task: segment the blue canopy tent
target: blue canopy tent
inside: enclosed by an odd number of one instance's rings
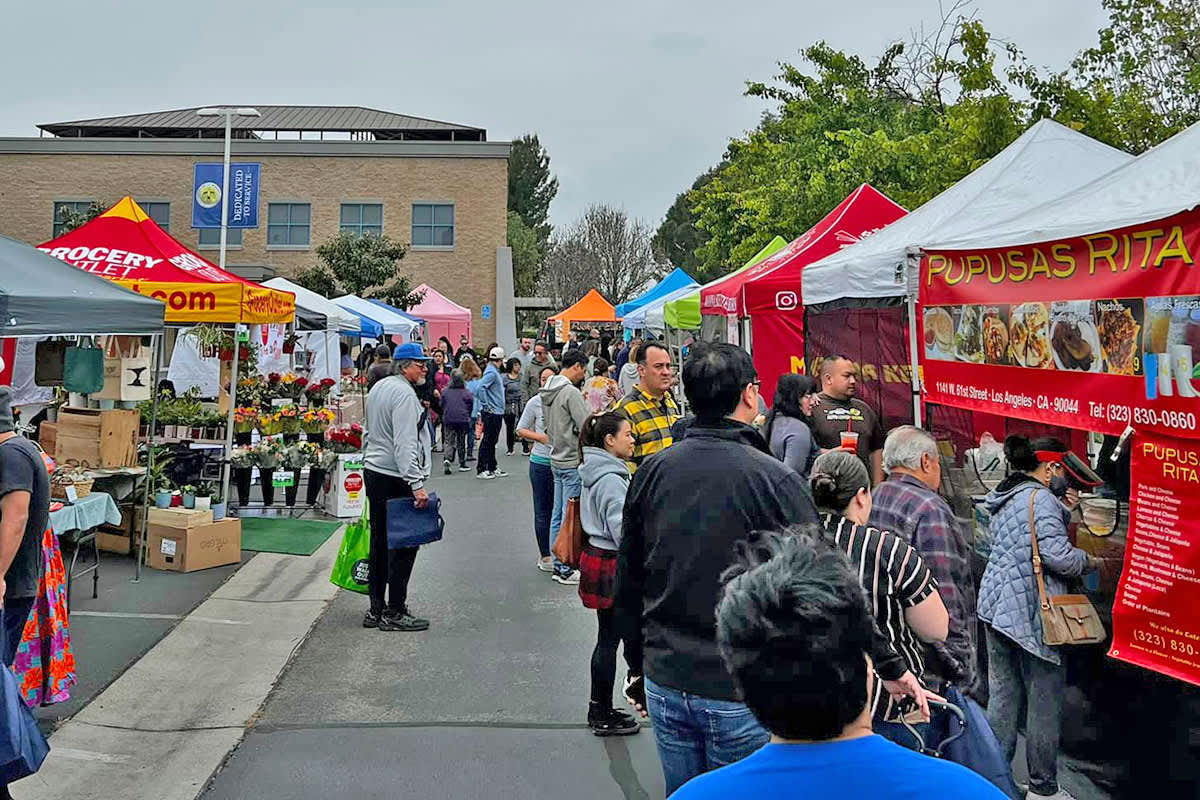
[[[343,310],[356,316],[360,321],[360,336],[379,339],[383,334],[383,327],[381,323],[364,315],[357,310],[343,307]]]
[[[648,304],[677,293],[682,289],[695,288],[700,285],[694,279],[680,268],[676,268],[653,287],[638,297],[616,307],[616,313],[619,317],[623,317]]]
[[[424,340],[425,326],[425,320],[386,303],[377,299],[368,299],[368,302],[401,317],[411,321],[422,333],[422,340]],[[410,336],[405,336],[406,341],[413,341],[416,339]]]

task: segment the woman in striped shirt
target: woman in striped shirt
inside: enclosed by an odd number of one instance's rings
[[[923,676],[922,642],[944,641],[948,632],[948,613],[937,590],[937,583],[915,549],[897,535],[867,526],[871,508],[870,478],[863,463],[852,453],[836,450],[820,455],[813,464],[811,476],[812,493],[826,531],[849,560],[866,592],[869,603],[879,628],[890,645],[919,680]],[[916,746],[912,736],[900,725],[898,711],[886,692],[876,692],[872,709],[875,732],[911,748]]]

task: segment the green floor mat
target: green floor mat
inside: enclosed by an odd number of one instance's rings
[[[312,555],[343,523],[283,518],[242,517],[242,550],[303,555]]]

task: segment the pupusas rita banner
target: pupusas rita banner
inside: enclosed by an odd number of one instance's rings
[[[1200,211],[1191,211],[1152,223],[1060,241],[976,251],[929,251],[921,260],[919,317],[923,385],[927,401],[1118,435],[1127,427],[1200,439],[1200,274],[1195,261],[1200,257]]]

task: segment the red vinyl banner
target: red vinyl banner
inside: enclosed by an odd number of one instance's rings
[[[0,386],[11,386],[13,378],[14,366],[16,355],[16,346],[17,340],[14,338],[0,338],[0,360],[2,360],[2,364],[0,364]]]
[[[1156,434],[1140,434],[1134,439],[1131,460],[1130,526],[1126,543],[1124,565],[1113,608],[1113,635],[1109,656],[1200,686],[1200,606],[1200,487],[1200,443]]]
[[[754,365],[761,383],[760,392],[768,406],[773,405],[776,385],[780,376],[789,373],[806,374],[804,355],[805,351],[804,314],[803,310],[790,314],[751,316]]]
[[[919,322],[923,389],[929,402],[1117,435],[1127,427],[1200,439],[1200,278],[1195,267],[1200,251],[1200,211],[1190,211],[1152,223],[1061,241],[979,251],[930,251],[921,261]]]

